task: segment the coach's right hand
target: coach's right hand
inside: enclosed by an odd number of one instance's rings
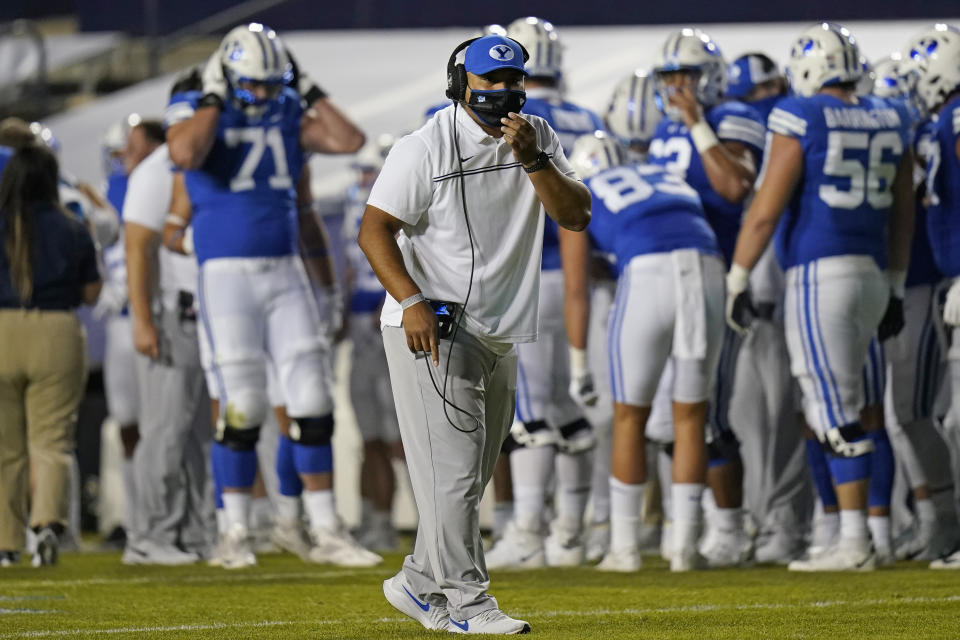
[[[420,302],[411,306],[403,311],[402,322],[406,335],[408,347],[411,352],[431,352],[434,366],[439,366],[438,323],[436,316],[431,306],[426,302]]]

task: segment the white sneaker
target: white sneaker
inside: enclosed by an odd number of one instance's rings
[[[258,563],[252,550],[247,528],[241,524],[236,523],[222,536],[221,545],[220,566],[226,569],[237,569],[251,567]]]
[[[960,570],[960,550],[958,550],[949,555],[933,561],[929,567],[930,569],[945,570]]]
[[[792,561],[788,566],[788,570],[800,572],[849,571],[873,571],[877,565],[877,557],[872,546],[868,542],[867,545],[856,547],[845,544],[837,544],[825,552],[809,559]]]
[[[357,543],[342,524],[338,522],[336,529],[318,528],[311,529],[309,533],[312,545],[308,553],[308,561],[320,564],[331,564],[344,567],[371,567],[380,564],[383,560],[381,556],[365,549]]]
[[[185,552],[172,545],[161,544],[148,539],[140,539],[134,543],[126,546],[121,560],[124,565],[148,565],[179,566],[193,564],[199,560],[198,556],[192,553]]]
[[[700,553],[706,560],[709,567],[716,568],[747,566],[750,562],[753,549],[752,541],[743,530],[718,530],[710,538],[708,544],[706,543],[700,547]]]
[[[295,555],[304,560],[308,559],[311,545],[301,521],[299,519],[292,521],[286,521],[278,520],[271,531],[270,538],[273,544],[280,549]]]
[[[754,553],[754,557],[757,563],[786,565],[797,557],[799,550],[798,540],[784,529],[776,529],[771,531],[762,532],[758,538]]]
[[[839,541],[839,519],[814,518],[812,524],[812,528],[810,544],[806,551],[807,557],[811,559],[816,558],[831,552]]]
[[[544,539],[539,533],[521,530],[512,520],[507,526],[502,537],[485,556],[487,569],[526,568],[540,568],[545,566],[546,562],[544,548]]]
[[[610,530],[609,521],[591,523],[587,532],[585,550],[585,558],[587,562],[594,562],[603,558],[606,554],[609,548],[610,540]]]
[[[695,547],[684,549],[680,549],[672,554],[670,560],[670,570],[673,572],[683,572],[707,569],[709,566],[707,560],[699,552]]]
[[[13,566],[19,562],[20,558],[20,553],[16,551],[0,551],[0,567],[9,567]]]
[[[903,537],[897,540],[894,545],[896,558],[900,560],[916,559],[921,560],[935,560],[938,556],[934,549],[938,526],[936,521],[924,521],[918,520]]]
[[[446,607],[421,600],[411,592],[401,572],[383,582],[383,593],[388,602],[396,609],[421,623],[427,630],[448,630],[449,614]]]
[[[581,533],[569,530],[555,522],[550,535],[544,541],[544,553],[547,566],[556,567],[573,567],[582,565],[585,560],[585,548]]]
[[[464,634],[483,634],[500,635],[523,634],[530,632],[530,626],[527,622],[511,618],[498,609],[494,608],[482,612],[464,621],[456,621],[452,617],[449,619],[448,632]]]
[[[44,527],[37,533],[36,544],[36,549],[32,556],[31,563],[33,567],[50,566],[57,564],[59,551],[59,539],[53,529],[49,527]]]
[[[596,567],[597,571],[612,572],[629,573],[639,571],[642,567],[642,559],[638,548],[634,547],[629,549],[617,551],[609,551],[602,560]]]

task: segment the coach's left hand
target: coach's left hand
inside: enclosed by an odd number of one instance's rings
[[[502,125],[501,129],[504,138],[511,147],[516,158],[522,165],[529,166],[535,163],[540,152],[536,138],[536,132],[531,124],[519,114],[510,111],[507,117],[501,119]]]

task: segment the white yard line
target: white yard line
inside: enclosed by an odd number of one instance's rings
[[[694,605],[674,607],[568,610],[512,612],[516,615],[533,619],[596,616],[639,616],[678,613],[695,613],[748,610],[787,610],[810,609],[850,606],[867,606],[909,604],[926,604],[960,602],[960,596],[888,598],[853,601],[836,600],[788,603],[764,603],[733,605]],[[314,626],[359,623],[365,620],[357,615],[356,617],[307,621],[296,620],[237,623],[217,623],[202,625],[187,624],[170,626],[75,629],[69,630],[34,631],[0,634],[0,640],[20,638],[71,637],[91,635],[134,634],[152,634],[157,633],[262,628],[297,625]],[[412,622],[409,618],[375,618],[366,622],[387,623]]]
[[[349,570],[283,573],[252,573],[228,572],[216,574],[193,576],[149,576],[106,578],[94,578],[70,580],[34,580],[12,581],[2,586],[6,587],[26,588],[45,587],[73,587],[77,586],[172,583],[186,582],[191,583],[241,582],[253,582],[280,579],[320,579],[347,577],[361,575],[375,575],[381,571],[385,577],[395,572],[377,568],[373,570]]]

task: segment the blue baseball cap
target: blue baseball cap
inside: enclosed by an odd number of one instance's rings
[[[466,48],[464,63],[466,71],[478,75],[483,75],[498,69],[509,68],[518,70],[525,76],[529,75],[524,67],[523,50],[517,42],[504,36],[493,34],[479,38]]]

